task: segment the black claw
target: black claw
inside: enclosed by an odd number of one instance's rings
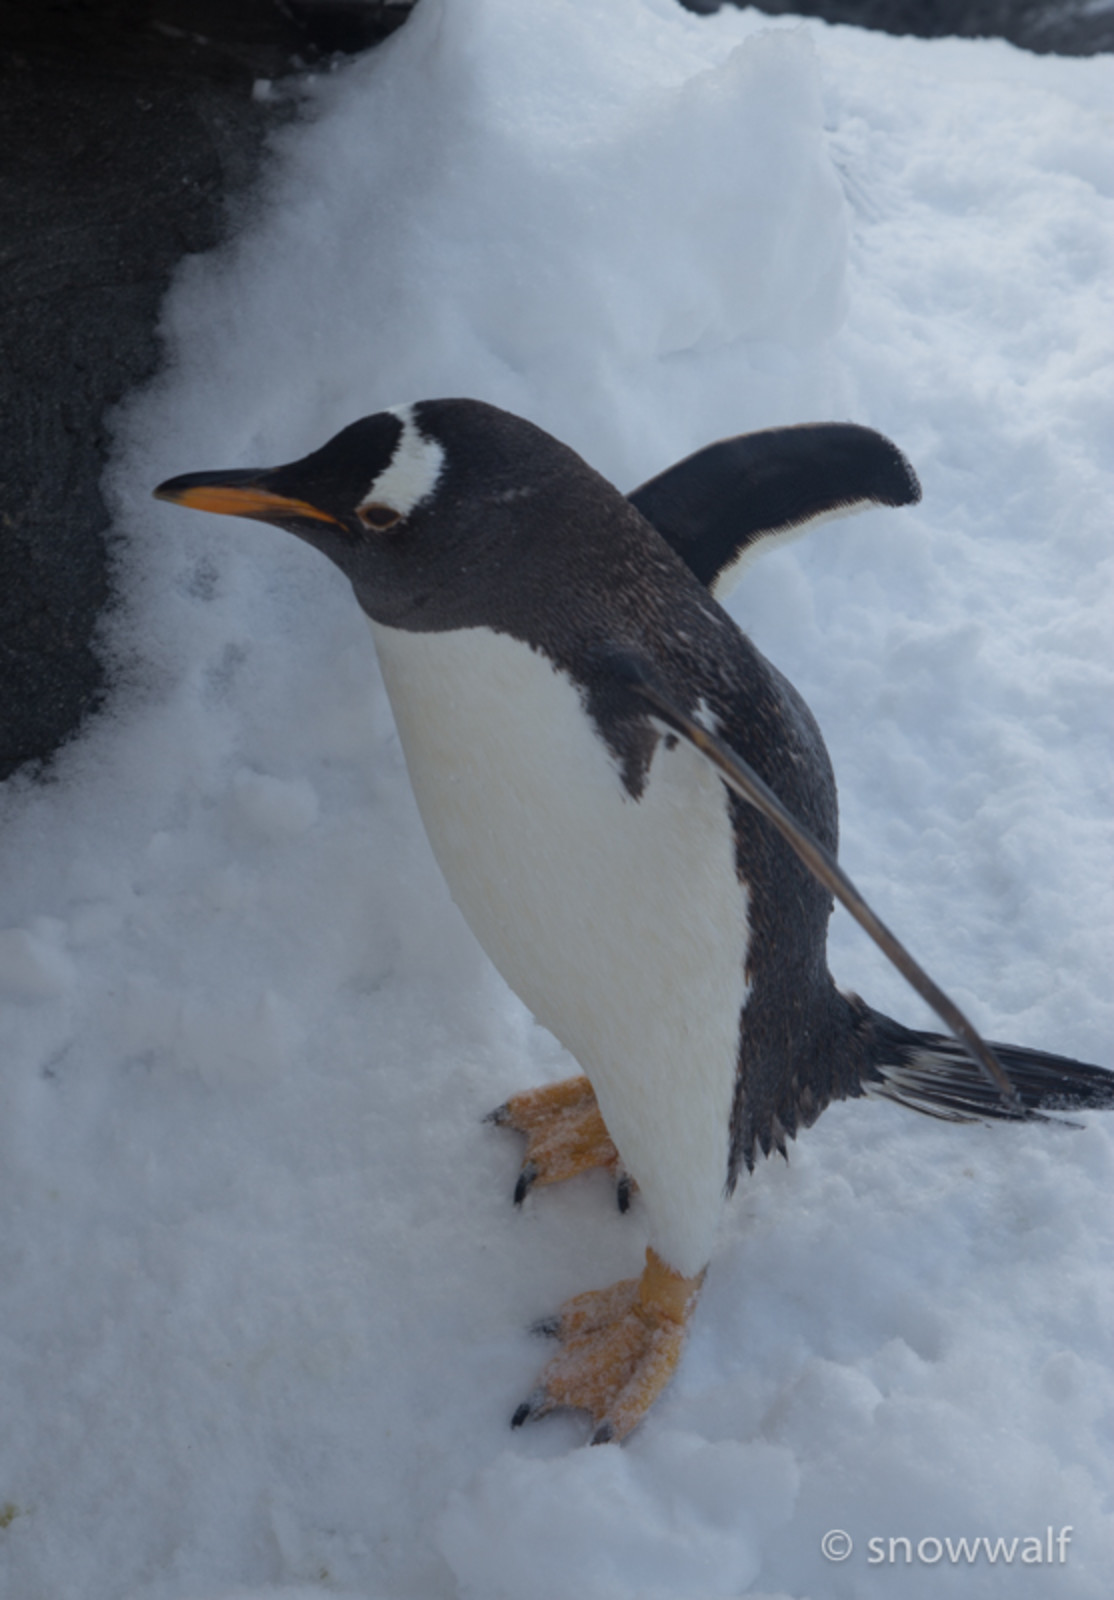
[[[562,1320],[560,1314],[554,1314],[539,1319],[530,1325],[529,1332],[535,1336],[559,1339]]]
[[[597,1427],[590,1440],[590,1444],[594,1446],[610,1442],[614,1439],[615,1431],[612,1423],[606,1420]]]
[[[521,1205],[538,1177],[539,1169],[533,1162],[528,1162],[523,1165],[518,1177],[513,1194],[514,1203],[517,1207]]]
[[[616,1188],[616,1199],[619,1212],[625,1215],[630,1208],[632,1193],[632,1181],[630,1175],[622,1172],[618,1180]]]
[[[537,1388],[528,1399],[520,1404],[514,1413],[511,1422],[512,1428],[518,1428],[535,1416],[542,1414],[549,1409],[547,1393],[544,1388]]]
[[[504,1102],[485,1115],[482,1120],[484,1124],[489,1123],[499,1126],[504,1125],[510,1118],[509,1102]]]

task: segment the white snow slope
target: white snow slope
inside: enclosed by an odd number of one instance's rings
[[[795,420],[850,417],[892,435],[922,475],[923,506],[836,523],[755,567],[736,596],[736,616],[813,704],[841,779],[845,867],[988,1035],[1111,1062],[1110,497],[1114,60],[1033,58],[1001,43],[919,42],[733,12],[699,19],[662,0],[424,0],[398,36],[308,89],[304,118],[281,138],[268,186],[226,250],[185,263],[165,308],[166,375],[123,409],[113,481],[127,603],[108,640],[130,687],[41,787],[9,782],[1,808],[0,1591],[5,1600],[426,1600],[722,1600],[726,1596],[1104,1598],[1110,1593],[1114,1116],[1091,1115],[1087,1128],[950,1128],[883,1104],[842,1105],[740,1187],[675,1385],[626,1447],[585,1448],[581,1417],[507,1429],[547,1352],[525,1329],[567,1295],[636,1271],[645,1239],[596,1177],[510,1205],[518,1141],[479,1120],[511,1090],[574,1070],[495,977],[448,898],[418,822],[365,623],[338,572],[279,531],[154,504],[150,487],[178,471],[283,461],[365,412],[423,396],[471,394],[530,415],[627,488],[717,435]],[[831,957],[837,978],[913,1025],[927,1014],[840,915]],[[851,1535],[844,1561],[821,1552],[827,1530]],[[1004,1539],[969,1562],[955,1540]]]

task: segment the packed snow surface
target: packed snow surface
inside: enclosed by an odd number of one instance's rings
[[[893,436],[921,474],[923,505],[837,523],[757,564],[731,602],[736,616],[814,706],[841,782],[845,868],[987,1035],[1111,1063],[1110,502],[1114,60],[1033,58],[1000,43],[905,40],[730,11],[704,19],[659,0],[424,0],[390,43],[312,84],[257,200],[225,250],[185,263],[165,306],[166,374],[122,410],[112,482],[127,602],[107,637],[127,689],[41,786],[13,780],[3,795],[0,1592],[11,1600],[722,1600],[726,1597],[1105,1597],[1110,1593],[1114,1118],[1091,1115],[1086,1128],[951,1128],[877,1102],[836,1106],[731,1204],[679,1378],[628,1446],[585,1449],[582,1417],[507,1430],[547,1351],[525,1329],[568,1295],[637,1270],[645,1237],[595,1176],[510,1206],[519,1144],[480,1118],[512,1090],[574,1070],[496,977],[448,897],[420,828],[366,625],[338,571],[279,531],[154,504],[149,489],[169,474],[297,457],[361,414],[421,397],[471,394],[530,416],[627,489],[711,438],[767,424],[849,417]],[[832,970],[882,1009],[923,1027],[926,1012],[844,917],[835,918]],[[851,1555],[827,1560],[820,1541],[832,1529],[851,1536]],[[972,1565],[955,1542],[987,1537]]]

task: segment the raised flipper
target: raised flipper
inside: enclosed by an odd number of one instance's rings
[[[733,589],[744,567],[772,541],[779,542],[802,535],[819,522],[874,506],[901,506],[916,503],[921,497],[920,485],[911,465],[893,443],[872,429],[847,423],[820,423],[754,432],[720,441],[693,454],[636,489],[628,498],[719,600]]]

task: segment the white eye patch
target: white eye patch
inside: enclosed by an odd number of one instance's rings
[[[412,405],[389,408],[402,424],[402,432],[389,465],[373,480],[359,506],[376,504],[388,506],[404,517],[433,493],[442,471],[444,452],[440,443],[421,434],[414,417]]]

